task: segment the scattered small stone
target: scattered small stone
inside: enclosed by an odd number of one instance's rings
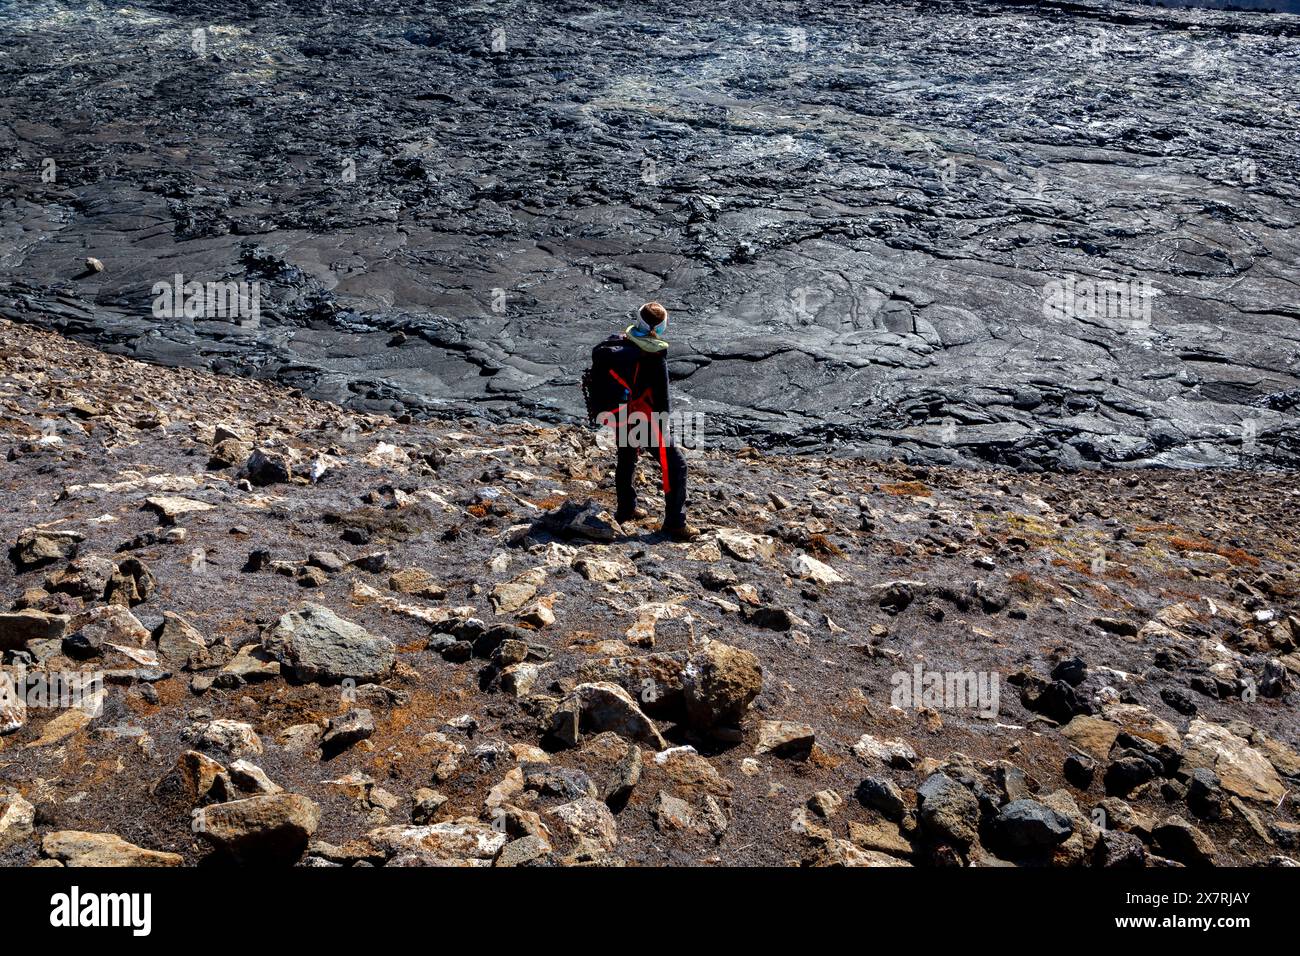
[[[902,797],[893,781],[882,777],[868,777],[860,783],[855,792],[858,800],[864,805],[877,810],[889,819],[897,821],[902,818],[906,808]]]
[[[1081,658],[1073,657],[1059,662],[1053,669],[1051,673],[1052,679],[1063,681],[1075,688],[1087,678],[1087,665]]]
[[[440,600],[446,597],[446,590],[424,568],[412,567],[393,573],[389,581],[389,588],[396,592],[432,600]]]
[[[754,754],[759,755],[770,753],[775,756],[805,761],[811,754],[815,741],[815,731],[811,726],[797,722],[765,720],[759,723],[759,740]]]
[[[868,762],[878,761],[892,767],[906,769],[912,767],[917,758],[915,751],[903,741],[881,741],[869,734],[863,734],[854,746],[852,751],[861,759]]]
[[[334,552],[330,551],[314,551],[309,554],[306,562],[309,567],[317,568],[327,573],[336,573],[344,569],[347,565],[347,561]]]
[[[321,741],[322,749],[328,754],[338,753],[373,735],[375,727],[371,711],[363,708],[355,708],[339,716],[330,719]]]
[[[1188,866],[1214,866],[1217,851],[1212,841],[1201,830],[1175,815],[1167,818],[1152,831],[1152,840],[1155,847],[1162,855]]]
[[[296,861],[303,853],[320,820],[320,808],[315,802],[301,795],[289,793],[275,793],[212,805],[196,811],[194,828],[200,837],[239,862],[248,864]]]
[[[292,469],[287,456],[267,449],[254,449],[239,474],[253,485],[260,487],[289,481],[292,476]]]
[[[1069,818],[1048,806],[1033,800],[1023,799],[1013,801],[1002,807],[994,822],[995,827],[1002,839],[1015,851],[1039,854],[1047,853],[1070,837],[1075,829]]]
[[[252,795],[268,795],[283,792],[283,788],[273,782],[262,768],[244,759],[239,759],[231,763],[228,769],[229,776],[237,788],[244,793]]]
[[[901,858],[910,858],[914,852],[913,846],[902,834],[897,824],[886,821],[876,821],[869,824],[849,822],[849,840],[861,849],[882,853]]]
[[[1200,819],[1209,820],[1218,820],[1223,816],[1227,806],[1227,796],[1221,786],[1218,776],[1210,769],[1203,767],[1193,769],[1188,780],[1186,799],[1189,810]]]
[[[186,736],[195,741],[198,746],[239,757],[263,753],[263,745],[251,724],[227,719],[215,719],[204,723],[193,724],[186,732]]]
[[[415,792],[413,802],[412,823],[419,825],[431,823],[436,819],[440,810],[447,803],[448,798],[444,795],[428,788],[420,788]]]
[[[187,515],[199,513],[212,510],[213,505],[203,502],[179,496],[151,496],[146,499],[146,505],[159,514],[164,523],[173,524],[179,519]]]
[[[19,794],[15,793],[0,797],[0,852],[26,840],[34,834],[35,807]]]
[[[1090,787],[1095,775],[1096,763],[1090,758],[1081,754],[1072,754],[1066,758],[1063,768],[1063,774],[1066,780],[1081,790],[1086,790]]]
[[[183,865],[183,857],[178,854],[148,850],[132,844],[112,834],[77,831],[58,831],[46,834],[42,840],[42,851],[45,856],[71,867],[174,867]]]
[[[657,829],[664,832],[691,829],[695,824],[695,818],[690,806],[686,802],[660,790],[651,809],[651,815]]]
[[[809,809],[824,819],[829,819],[840,809],[844,801],[842,796],[836,791],[828,789],[816,792],[809,799],[807,804]]]
[[[1140,868],[1146,866],[1146,850],[1141,840],[1131,833],[1118,830],[1103,829],[1098,838],[1094,851],[1094,861],[1097,866],[1108,868]]]
[[[595,682],[579,685],[557,710],[551,722],[551,730],[554,737],[569,746],[577,746],[580,732],[589,730],[595,733],[612,732],[633,741],[645,742],[660,751],[667,746],[652,720],[643,713],[628,693],[620,686],[607,682]]]

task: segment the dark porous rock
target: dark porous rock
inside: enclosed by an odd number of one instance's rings
[[[1090,787],[1095,775],[1096,765],[1095,761],[1085,755],[1079,754],[1072,754],[1066,758],[1063,767],[1063,774],[1067,781],[1082,790],[1086,790]]]
[[[1227,805],[1228,796],[1222,788],[1219,778],[1211,769],[1200,767],[1192,770],[1188,780],[1186,795],[1188,809],[1197,817],[1206,820],[1217,820],[1224,816]]]
[[[1098,866],[1108,868],[1142,868],[1146,862],[1146,849],[1141,840],[1134,834],[1124,831],[1107,829],[1101,831],[1094,849],[1094,863]]]
[[[1214,865],[1218,850],[1208,836],[1196,827],[1176,815],[1168,817],[1152,830],[1152,843],[1156,850],[1166,857],[1188,866],[1204,867]]]
[[[1074,717],[1080,715],[1090,715],[1094,708],[1079,696],[1073,686],[1063,680],[1054,680],[1049,683],[1031,680],[1021,686],[1020,693],[1022,702],[1026,708],[1048,717],[1060,724],[1066,724]]]
[[[906,808],[901,795],[893,781],[883,777],[868,777],[859,784],[855,792],[857,798],[863,805],[878,811],[888,818],[896,821],[902,818]]]
[[[1046,854],[1070,837],[1074,830],[1074,826],[1068,817],[1045,805],[1034,800],[1023,799],[1010,802],[1003,806],[994,821],[994,826],[1001,840],[1014,851],[1036,854]]]
[[[292,469],[286,455],[265,449],[255,449],[248,458],[240,472],[240,476],[245,478],[255,486],[265,486],[289,481],[292,476]]]
[[[1073,687],[1080,685],[1087,677],[1087,667],[1082,658],[1075,657],[1060,661],[1053,669],[1051,673],[1052,679],[1063,681]]]
[[[1127,796],[1139,787],[1156,778],[1161,773],[1162,768],[1158,761],[1148,755],[1135,750],[1119,750],[1113,753],[1104,775],[1103,781],[1107,794],[1115,796]]]
[[[1138,633],[1138,626],[1132,622],[1110,617],[1094,617],[1091,623],[1107,633],[1121,637],[1134,638]]]
[[[1173,709],[1180,714],[1187,716],[1195,715],[1198,709],[1197,704],[1186,692],[1179,688],[1167,687],[1160,691],[1161,699]]]
[[[257,548],[250,552],[243,567],[244,571],[253,573],[261,571],[269,566],[272,561],[272,554],[269,549],[261,548]]]
[[[798,620],[788,609],[774,606],[763,606],[747,612],[747,621],[753,626],[769,630],[782,631],[788,631],[797,625]]]
[[[923,830],[931,839],[952,844],[960,848],[968,847],[976,841],[980,815],[979,801],[971,791],[941,771],[928,777],[917,791],[919,817]]]

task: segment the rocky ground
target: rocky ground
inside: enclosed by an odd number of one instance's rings
[[[1166,8],[1104,2],[655,2],[631,4],[172,0],[111,4],[32,0],[0,10],[0,311],[148,360],[261,376],[363,411],[572,422],[580,407],[576,383],[590,347],[646,299],[661,298],[674,311],[672,369],[684,407],[704,414],[715,443],[1032,467],[1298,464],[1297,85],[1300,74],[1300,17]],[[153,285],[178,273],[197,281],[240,279],[264,283],[259,327],[201,318],[161,321],[150,312]],[[1150,282],[1150,315],[1043,314],[1047,286],[1067,279]]]
[[[695,543],[670,543],[646,523],[613,525],[610,458],[583,429],[459,421],[431,424],[345,410],[269,383],[141,364],[9,322],[0,323],[0,485],[3,489],[0,649],[14,687],[49,673],[102,674],[103,700],[91,713],[9,693],[0,712],[0,861],[9,864],[292,862],[310,866],[466,864],[1272,865],[1300,860],[1300,723],[1296,716],[1300,629],[1294,477],[1245,472],[1125,472],[1038,475],[711,451],[691,454],[691,516],[704,530]],[[971,673],[1000,696],[898,698],[918,667],[923,674]]]

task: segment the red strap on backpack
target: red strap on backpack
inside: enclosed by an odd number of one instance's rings
[[[612,369],[609,369],[610,375],[628,392],[629,400],[626,404],[629,408],[634,404],[641,404],[652,410],[648,414],[652,432],[652,438],[658,447],[661,470],[661,481],[662,489],[665,494],[669,493],[670,487],[666,448],[656,423],[655,416],[649,402],[639,399],[631,400],[632,388]],[[640,366],[638,362],[633,378],[633,386],[638,376]]]

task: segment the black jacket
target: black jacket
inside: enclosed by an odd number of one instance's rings
[[[624,336],[615,336],[621,340],[621,346],[626,352],[628,364],[635,365],[635,380],[632,384],[632,402],[637,404],[641,400],[648,401],[651,412],[668,413],[670,409],[669,388],[669,379],[666,361],[667,350],[653,353],[645,351]]]

